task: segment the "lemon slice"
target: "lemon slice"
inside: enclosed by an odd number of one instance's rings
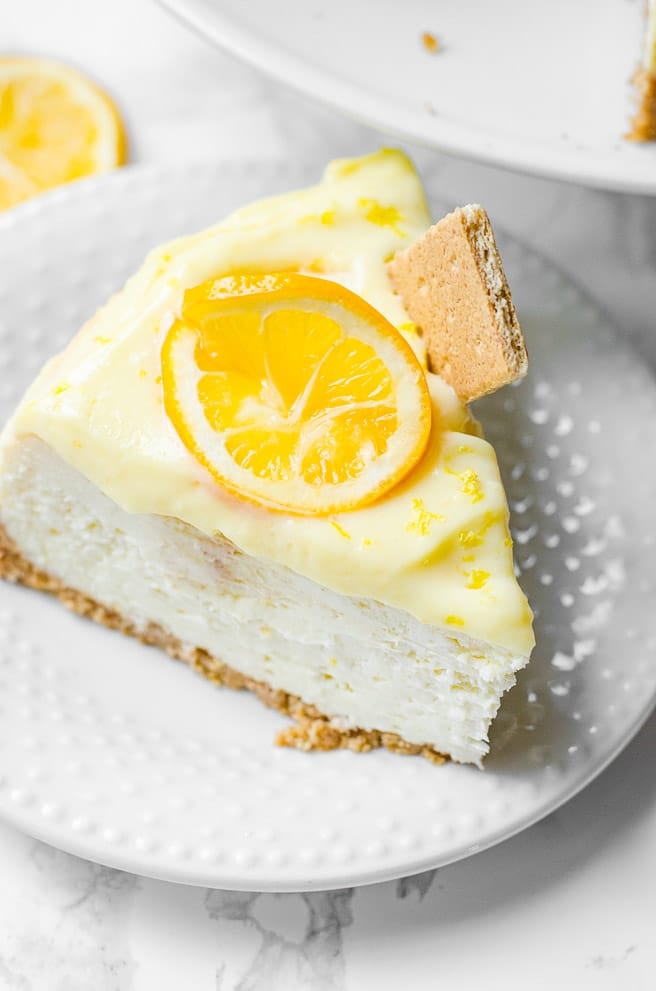
[[[185,446],[219,483],[234,494],[271,508],[301,514],[326,514],[367,505],[398,483],[418,462],[427,445],[431,424],[431,402],[424,371],[403,336],[378,312],[357,295],[326,279],[286,273],[267,275],[245,275],[208,281],[185,294],[181,314],[168,330],[161,352],[165,410]]]
[[[0,209],[6,209],[52,187],[120,165],[125,157],[124,131],[117,111],[107,95],[78,72],[58,63],[36,58],[0,58]]]

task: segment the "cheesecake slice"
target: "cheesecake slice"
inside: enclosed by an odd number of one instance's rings
[[[250,205],[204,233],[174,241],[152,252],[134,276],[39,373],[0,439],[0,571],[5,578],[58,596],[67,608],[166,650],[219,684],[255,691],[264,702],[294,718],[277,742],[306,749],[390,750],[478,764],[488,751],[488,729],[518,670],[527,664],[534,643],[530,609],[514,575],[507,503],[494,452],[466,403],[526,372],[526,352],[489,225],[482,209],[468,206],[432,227],[421,183],[405,155],[388,150],[360,159],[333,162],[317,186]],[[300,393],[305,404],[329,363],[321,335],[346,333],[340,323],[373,338],[325,346],[348,361],[365,354],[360,374],[331,380],[301,439],[317,456],[295,490],[290,482],[295,455],[269,454],[296,430]],[[355,420],[333,415],[345,390],[369,390]],[[253,432],[252,418],[265,406],[276,407],[274,427]],[[397,358],[409,376],[406,383],[387,374]],[[334,466],[348,466],[348,485]]]
[[[636,84],[638,92],[638,108],[632,122],[631,130],[627,136],[631,140],[643,142],[656,140],[656,0],[648,0],[647,9],[647,20],[643,55],[641,65],[636,75]]]

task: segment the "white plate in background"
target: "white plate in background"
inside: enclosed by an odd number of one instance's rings
[[[624,139],[636,104],[631,79],[641,59],[645,21],[645,0],[552,0],[535,4],[524,0],[335,0],[249,0],[159,0],[164,6],[201,34],[281,80],[359,120],[394,135],[459,155],[516,170],[622,191],[656,194],[656,143],[637,145]],[[429,55],[420,39],[429,30],[440,40],[440,52]],[[207,87],[220,84],[208,77]]]

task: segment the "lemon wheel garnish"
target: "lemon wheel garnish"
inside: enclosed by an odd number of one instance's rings
[[[56,62],[37,58],[0,58],[0,209],[6,209],[52,187],[121,165],[125,156],[124,131],[117,111],[107,95],[77,71]]]
[[[181,313],[169,329],[162,347],[162,380],[165,410],[186,447],[220,484],[234,494],[271,508],[301,514],[324,514],[353,509],[372,502],[399,482],[415,466],[425,449],[431,428],[431,402],[424,371],[401,334],[378,312],[357,295],[328,280],[286,273],[269,275],[244,275],[208,281],[185,294]]]

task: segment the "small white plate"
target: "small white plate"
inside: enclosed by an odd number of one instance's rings
[[[656,194],[656,144],[637,145],[624,139],[636,106],[631,80],[641,60],[645,25],[645,3],[640,0],[554,0],[538,3],[516,0],[465,2],[461,0],[357,0],[275,0],[160,0],[162,4],[206,37],[294,87],[354,117],[387,132],[449,152],[517,170],[618,190]],[[420,40],[425,31],[438,37],[441,51],[430,55]]]
[[[497,447],[512,509],[516,554],[524,585],[536,609],[538,646],[531,663],[505,701],[493,731],[494,753],[483,772],[461,765],[438,766],[385,752],[309,754],[275,748],[271,741],[284,720],[248,694],[218,689],[165,655],[74,616],[44,595],[0,583],[0,815],[32,835],[86,858],[154,877],[235,889],[288,890],[339,887],[392,878],[463,858],[524,828],[564,802],[602,770],[635,733],[650,711],[656,692],[653,553],[656,529],[651,458],[656,446],[656,388],[638,359],[573,286],[523,245],[503,236],[500,243],[532,353],[529,380],[481,403],[478,412]],[[0,414],[3,420],[46,357],[59,349],[102,301],[122,284],[149,247],[170,236],[196,230],[255,197],[315,180],[320,167],[233,164],[184,168],[136,168],[59,190],[0,217],[0,270],[5,273],[0,309]]]

